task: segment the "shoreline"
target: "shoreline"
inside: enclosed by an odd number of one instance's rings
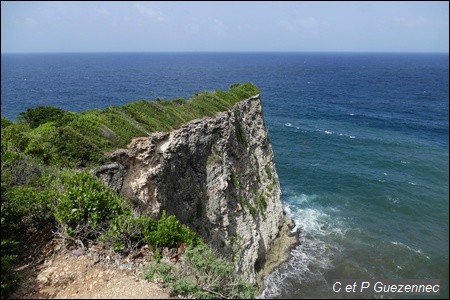
[[[279,234],[273,243],[270,249],[266,255],[266,261],[263,268],[261,270],[257,275],[257,282],[259,287],[258,292],[261,293],[265,288],[265,278],[277,268],[289,259],[291,250],[300,244],[300,233],[293,219],[284,211],[283,221],[280,229]],[[294,228],[295,232],[291,232]]]

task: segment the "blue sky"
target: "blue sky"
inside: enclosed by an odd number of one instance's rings
[[[278,51],[323,52],[449,52],[449,2],[243,2],[130,2],[17,2],[1,1],[1,53],[24,52],[134,52],[197,51]]]

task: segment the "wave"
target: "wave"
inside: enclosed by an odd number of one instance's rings
[[[289,123],[285,123],[284,126],[289,127],[294,127],[298,130],[300,130],[300,127],[298,126],[293,126],[292,123],[288,122]],[[303,130],[302,132],[304,132]]]
[[[298,286],[299,283],[320,280],[325,280],[323,274],[332,267],[332,262],[331,257],[333,253],[342,251],[339,245],[330,241],[325,241],[327,236],[337,235],[341,236],[345,234],[347,230],[340,220],[327,214],[321,210],[316,208],[306,208],[302,209],[295,206],[301,203],[306,203],[316,198],[316,195],[309,195],[302,194],[299,196],[290,197],[288,202],[294,205],[285,205],[285,210],[289,216],[294,219],[297,227],[292,230],[300,229],[300,245],[291,251],[289,260],[284,263],[265,278],[265,290],[260,294],[258,298],[279,298],[283,291],[292,290],[293,285]]]
[[[398,204],[399,206],[400,200],[397,198],[392,196],[388,196],[386,197],[389,202],[397,206]]]
[[[423,256],[429,260],[430,260],[430,257],[423,252],[423,251],[419,249],[415,249],[411,247],[400,242],[392,241],[391,240],[391,244],[405,248],[412,252],[416,253]]]
[[[335,133],[333,131],[320,129],[316,129],[317,131],[322,132],[328,135],[334,135]],[[343,136],[348,137],[353,139],[357,137],[356,136],[348,134],[341,133],[337,133],[337,135],[342,137]]]

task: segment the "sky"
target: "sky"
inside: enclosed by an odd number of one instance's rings
[[[86,52],[243,52],[251,51],[268,52],[449,52],[449,2],[420,1],[416,2],[375,2],[265,1],[220,2],[136,1],[40,2],[1,1],[1,53]]]

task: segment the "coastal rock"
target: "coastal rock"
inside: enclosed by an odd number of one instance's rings
[[[106,165],[100,166],[91,171],[93,172],[92,173],[104,182],[106,183],[107,182],[109,187],[115,189],[113,190],[120,191],[122,188],[123,181],[124,175],[124,167],[121,165],[117,163],[112,163]]]
[[[234,262],[236,271],[244,275],[253,283],[262,283],[259,274],[266,273],[287,258],[287,255],[270,255],[271,251],[287,253],[290,247],[299,241],[297,234],[292,234],[288,228],[293,229],[292,220],[283,213],[280,186],[275,166],[273,153],[264,121],[260,97],[256,95],[239,102],[231,109],[212,116],[194,120],[173,131],[154,133],[146,137],[134,138],[126,149],[120,149],[111,154],[116,163],[97,168],[94,173],[104,182],[132,201],[138,212],[157,217],[165,209],[168,215],[173,214],[181,221],[202,236],[205,241],[222,255]],[[265,263],[270,256],[270,264]]]

